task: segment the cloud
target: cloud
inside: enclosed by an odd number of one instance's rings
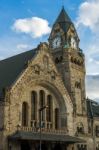
[[[2,56],[0,56],[0,60],[3,60],[5,58]]]
[[[41,39],[36,40],[38,39],[34,39],[34,40],[31,38],[30,37],[21,35],[12,37],[7,35],[6,35],[1,39],[0,40],[0,55],[1,53],[0,58],[0,60],[3,59],[7,58],[20,53],[33,49],[37,46],[38,43],[35,43],[39,40]]]
[[[98,29],[99,23],[99,0],[86,0],[82,2],[79,7],[78,11],[78,15],[75,22],[76,25],[80,36],[81,42],[81,46],[84,50],[86,61],[86,70],[87,74],[99,74],[99,27]]]
[[[22,50],[23,48],[25,50],[26,48],[26,51],[29,47],[30,49],[30,46],[26,44],[18,44],[17,47],[17,49],[21,50],[20,49]]]
[[[99,103],[99,74],[97,75],[88,75],[86,78],[86,86],[87,96],[92,99],[97,100]]]
[[[15,21],[12,27],[13,30],[19,33],[24,33],[29,35],[33,38],[38,38],[44,36],[42,35],[46,35],[50,33],[51,29],[49,26],[49,24],[47,20],[40,18],[36,17],[32,17],[32,18],[19,19]]]
[[[99,25],[99,0],[90,0],[92,1],[88,0],[85,2],[84,2],[80,5],[78,15],[79,13],[77,20],[77,26],[81,25],[81,24],[85,26],[90,28],[92,32],[93,31],[95,33],[99,32],[99,28],[97,28]]]
[[[86,55],[86,62],[87,74],[99,74],[99,42],[98,44],[99,41],[96,42],[95,39],[88,43],[88,46],[86,46],[85,57]]]

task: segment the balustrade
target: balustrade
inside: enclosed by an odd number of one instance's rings
[[[54,129],[50,127],[52,127],[52,123],[44,123],[48,125],[46,126],[49,128],[42,127],[41,129],[42,133],[51,134],[67,134],[67,129]],[[40,132],[40,128],[39,127],[35,127],[36,124],[37,126],[38,122],[34,121],[32,121],[31,124],[32,126],[31,127],[27,126],[23,127],[25,126],[18,126],[17,129],[19,131],[32,132],[39,133]]]

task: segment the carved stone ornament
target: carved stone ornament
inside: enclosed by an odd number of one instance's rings
[[[47,56],[44,56],[43,58],[44,68],[47,69],[49,65],[49,60]]]
[[[34,73],[39,75],[40,73],[40,66],[39,65],[35,65],[34,67],[33,65],[33,69]]]
[[[56,78],[56,72],[55,71],[51,71],[51,77],[54,81]]]
[[[41,50],[45,50],[49,48],[48,44],[45,42],[44,43],[40,43],[38,46],[38,49]]]

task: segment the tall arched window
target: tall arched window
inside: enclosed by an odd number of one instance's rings
[[[55,111],[55,129],[58,129],[59,127],[59,108],[56,108]]]
[[[42,89],[40,92],[40,108],[42,108],[45,104],[45,93]],[[39,113],[42,113],[41,118],[42,121],[44,121],[44,110],[41,112]]]
[[[31,120],[36,120],[37,106],[37,94],[34,90],[31,94]]]
[[[51,114],[52,110],[52,97],[53,96],[49,95],[47,97],[47,104],[48,108],[46,110],[47,114],[46,112],[47,122],[51,122],[52,112]]]
[[[28,104],[25,102],[23,102],[22,107],[22,126],[27,126],[28,124]]]

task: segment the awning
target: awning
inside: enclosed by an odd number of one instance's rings
[[[63,134],[65,135],[59,134],[54,134],[42,133],[41,136],[42,141],[47,141],[60,142],[75,143],[83,143],[87,142],[79,138],[73,136],[67,135]],[[9,140],[32,140],[36,141],[40,140],[40,133],[29,132],[21,131],[17,131],[16,133],[10,136],[9,135]]]

